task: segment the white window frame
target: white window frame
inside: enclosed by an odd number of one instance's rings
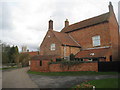
[[[100,35],[96,35],[98,36],[93,36],[92,38],[93,46],[100,46],[101,44],[100,39]]]
[[[50,50],[53,51],[56,49],[56,46],[53,42],[50,46]]]

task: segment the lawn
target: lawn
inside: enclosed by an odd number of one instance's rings
[[[95,86],[95,88],[118,88],[118,82],[120,79],[114,78],[110,78],[106,79],[94,80],[91,81],[85,82],[84,82],[79,85],[77,85],[74,87],[72,88],[93,88],[91,87]]]
[[[29,74],[35,74],[39,75],[52,76],[74,76],[87,75],[116,75],[119,73],[117,72],[101,72],[87,71],[81,71],[77,72],[79,71],[75,72],[38,72],[32,71],[28,71]]]

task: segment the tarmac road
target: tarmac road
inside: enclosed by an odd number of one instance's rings
[[[3,71],[2,74],[2,88],[38,88],[38,87],[31,79],[27,73],[27,70],[29,70],[29,67],[27,67],[18,69]]]
[[[3,71],[2,76],[3,80],[2,81],[2,85],[3,87],[1,88],[37,88],[35,89],[40,88],[69,88],[82,82],[88,80],[102,79],[105,78],[118,78],[118,76],[116,75],[102,75],[86,76],[45,76],[39,75],[29,74],[28,76],[27,71],[28,69],[29,71],[29,67],[25,67],[27,68],[23,68],[12,70]]]
[[[96,75],[88,76],[90,75],[85,76],[87,75],[83,76],[47,76],[39,75],[29,74],[29,75],[34,82],[40,87],[38,88],[69,88],[73,87],[73,86],[81,83],[87,80],[94,80],[108,78],[118,78],[118,75]]]

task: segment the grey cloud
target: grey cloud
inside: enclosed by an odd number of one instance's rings
[[[32,27],[27,27],[27,29],[31,30],[42,31],[43,31],[42,27],[34,27],[30,26]]]
[[[10,9],[9,4],[6,2],[0,2],[0,29],[4,30],[8,29],[11,30],[12,28],[12,21]]]

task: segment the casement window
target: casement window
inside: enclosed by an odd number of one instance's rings
[[[55,44],[51,44],[50,46],[50,50],[53,50],[51,51],[55,50]]]
[[[39,65],[42,66],[42,61],[41,62],[40,60]]]
[[[97,36],[93,36],[92,38],[93,46],[100,46],[101,42],[100,44],[100,36],[99,35]]]

